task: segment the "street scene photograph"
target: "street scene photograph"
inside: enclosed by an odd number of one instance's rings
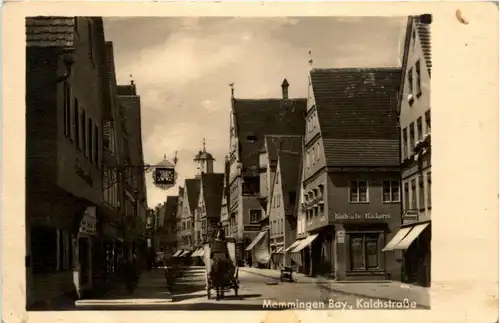
[[[25,201],[26,255],[26,307],[27,311],[198,310],[296,310],[431,309],[431,128],[430,89],[432,64],[431,45],[432,16],[424,12],[420,15],[387,17],[135,17],[39,16],[26,18],[26,190]]]

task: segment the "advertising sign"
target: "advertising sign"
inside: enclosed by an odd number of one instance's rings
[[[334,220],[386,220],[391,218],[391,214],[385,214],[374,212],[376,213],[334,213]]]

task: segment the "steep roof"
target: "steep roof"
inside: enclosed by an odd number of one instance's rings
[[[29,47],[74,47],[75,22],[76,22],[74,17],[63,17],[55,16],[51,17],[47,16],[38,16],[36,17],[27,17],[25,22],[26,26],[26,45]]]
[[[216,218],[220,217],[220,213],[222,200],[222,196],[224,184],[224,173],[203,173],[201,177],[201,181],[203,189],[203,196],[205,204],[207,216],[209,218]]]
[[[191,213],[194,214],[194,212],[198,204],[198,198],[200,190],[200,179],[196,178],[194,179],[186,179],[185,182],[185,188],[187,191],[188,200]]]
[[[397,105],[401,68],[339,68],[341,69],[312,69],[310,74],[320,127],[326,158],[327,166],[399,166],[399,138]]]
[[[258,164],[259,152],[263,144],[265,135],[277,134],[284,135],[304,135],[305,131],[305,116],[307,103],[307,99],[233,99],[233,109],[235,117],[236,127],[239,144],[240,160],[243,165],[243,172],[244,176],[258,176]]]
[[[430,25],[432,21],[432,17],[429,13],[428,14],[415,17],[415,25],[419,37],[420,43],[424,56],[429,74],[429,77],[431,74],[432,63],[431,56],[431,36]]]
[[[278,153],[279,158],[278,160],[280,172],[280,180],[283,194],[283,198],[289,202],[284,204],[286,208],[285,210],[285,214],[290,215],[295,215],[298,209],[297,196],[300,192],[300,188],[301,182],[300,177],[301,173],[300,173],[302,153],[298,152],[280,151]],[[295,200],[290,202],[289,198],[289,192],[295,192]]]
[[[265,135],[265,144],[269,155],[270,161],[278,161],[278,151],[280,150],[287,151],[296,152],[298,153],[302,151],[303,136],[299,135],[286,135],[288,136],[280,135]]]
[[[137,94],[136,90],[136,86],[132,80],[131,83],[127,85],[118,85],[117,88],[117,94],[120,96],[136,96]]]
[[[178,202],[178,196],[167,196],[167,198],[165,204],[165,214],[163,226],[164,224],[164,226],[169,222],[175,221],[177,212]]]

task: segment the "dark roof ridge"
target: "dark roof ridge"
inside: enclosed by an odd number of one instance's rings
[[[307,98],[304,98],[301,97],[297,98],[290,98],[286,99],[280,98],[233,98],[233,100],[238,101],[294,101],[303,100],[307,100]]]
[[[310,73],[319,72],[351,72],[370,71],[384,71],[382,70],[392,71],[396,70],[396,71],[401,69],[401,67],[393,66],[395,67],[357,67],[335,68],[314,68],[310,70]]]

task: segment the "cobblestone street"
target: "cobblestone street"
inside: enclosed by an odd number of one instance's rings
[[[212,291],[212,299],[208,300],[205,288],[204,267],[190,267],[184,271],[182,276],[177,281],[173,294],[167,291],[162,269],[157,269],[144,273],[135,291],[131,294],[118,290],[100,299],[76,301],[76,307],[80,310],[135,310],[140,309],[161,310],[280,310],[294,306],[289,304],[293,303],[298,307],[305,307],[320,308],[320,303],[324,304],[325,309],[336,310],[358,308],[358,298],[365,302],[375,301],[375,298],[334,291],[326,284],[312,281],[282,282],[274,278],[250,271],[246,268],[240,268],[240,289],[236,297],[233,290],[226,292],[224,298],[219,301],[215,300],[214,291]]]

